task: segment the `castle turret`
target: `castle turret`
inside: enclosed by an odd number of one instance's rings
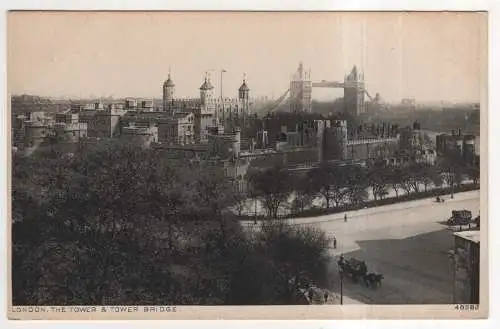
[[[246,79],[244,77],[242,85],[239,87],[238,92],[239,100],[241,104],[242,108],[242,117],[243,121],[242,123],[243,127],[247,127],[246,126],[247,117],[249,113],[249,94],[250,90],[246,83]]]
[[[243,83],[242,84],[239,88],[238,91],[239,99],[241,100],[248,99],[249,97],[249,92],[250,90],[246,83],[246,79],[243,79]]]
[[[201,85],[200,90],[200,97],[202,105],[207,105],[213,98],[214,88],[211,83],[210,79],[206,76],[203,84]]]
[[[170,72],[168,75],[168,79],[164,82],[163,87],[163,107],[164,111],[168,111],[170,108],[169,104],[171,103],[174,97],[175,87],[175,85],[172,80],[171,77]]]

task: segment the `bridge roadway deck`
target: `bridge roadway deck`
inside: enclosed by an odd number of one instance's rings
[[[366,261],[369,271],[383,274],[385,278],[381,287],[377,289],[366,288],[352,282],[347,277],[344,281],[344,294],[350,299],[369,304],[444,304],[451,303],[453,298],[453,263],[447,252],[455,247],[452,232],[440,222],[450,217],[452,209],[470,209],[474,217],[479,213],[479,190],[456,194],[454,200],[447,197],[444,203],[435,203],[433,199],[425,199],[348,212],[348,221],[344,223],[344,213],[307,218],[289,219],[290,224],[315,226],[326,231],[328,236],[337,238],[337,249],[331,249],[332,255],[336,257],[342,252],[346,258],[353,257]],[[333,261],[330,269],[331,281],[328,289],[335,294],[340,293],[340,281],[336,265]]]

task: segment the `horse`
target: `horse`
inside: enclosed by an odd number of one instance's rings
[[[382,281],[384,278],[385,277],[381,274],[370,273],[365,276],[365,280],[366,280],[368,286],[370,286],[374,288],[382,285]]]

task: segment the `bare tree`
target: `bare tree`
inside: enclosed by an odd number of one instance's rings
[[[249,182],[253,191],[254,195],[258,195],[262,200],[269,216],[273,218],[278,218],[279,209],[288,199],[292,191],[292,185],[290,181],[290,174],[286,169],[279,166],[275,166],[271,168],[262,170],[254,170],[248,173]]]

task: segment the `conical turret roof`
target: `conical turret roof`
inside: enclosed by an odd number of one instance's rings
[[[171,76],[169,72],[167,80],[164,83],[164,87],[173,87],[176,85],[173,83],[173,79],[172,81]]]
[[[210,90],[214,88],[211,83],[209,79],[207,78],[205,78],[204,83],[201,85],[200,90]]]
[[[242,84],[239,88],[239,91],[248,91],[250,90],[246,83],[246,80],[244,79]]]

